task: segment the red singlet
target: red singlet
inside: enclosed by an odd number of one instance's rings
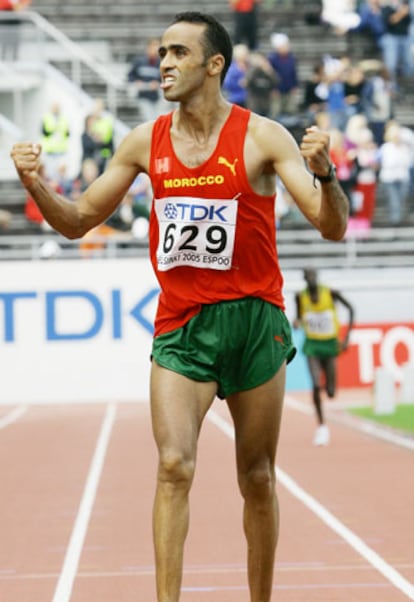
[[[284,309],[284,301],[282,293],[283,280],[277,259],[275,216],[275,196],[261,196],[254,192],[248,180],[243,159],[244,144],[250,112],[235,105],[220,133],[216,148],[207,161],[195,168],[186,167],[175,154],[170,137],[172,113],[158,117],[153,128],[149,174],[151,178],[154,196],[150,219],[150,249],[151,261],[161,288],[155,324],[155,336],[183,326],[188,320],[200,311],[202,305],[251,296],[264,299]]]

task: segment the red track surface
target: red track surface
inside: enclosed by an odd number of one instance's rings
[[[8,425],[2,421],[14,408],[0,407],[0,462],[1,476],[0,517],[0,602],[155,602],[154,574],[151,529],[151,509],[155,483],[156,457],[147,404],[109,405],[33,406]],[[331,411],[332,442],[328,448],[314,448],[311,443],[315,423],[314,416],[285,407],[278,459],[281,524],[273,600],[280,602],[400,602],[414,598],[414,560],[414,451],[370,436],[342,423],[342,410]],[[182,602],[249,602],[246,583],[245,544],[241,526],[241,502],[237,488],[231,432],[207,419],[201,437],[196,478],[191,497],[191,526],[186,549]],[[213,408],[215,415],[231,424],[224,402],[217,401]],[[295,495],[291,491],[289,478],[294,479]]]

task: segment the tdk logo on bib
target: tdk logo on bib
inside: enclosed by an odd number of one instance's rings
[[[171,219],[176,219],[178,215],[178,211],[176,206],[172,203],[167,203],[164,209],[164,214],[166,218]]]
[[[159,271],[165,271],[182,266],[223,270],[231,269],[234,246],[238,204],[237,199],[208,199],[178,196],[156,199],[154,203],[159,229],[159,241],[156,256]]]
[[[228,218],[224,215],[229,206],[227,205],[217,206],[217,204],[206,205],[208,204],[199,205],[192,203],[182,203],[184,202],[175,203],[167,202],[164,208],[164,214],[167,219],[171,220],[188,221],[192,222],[197,221],[214,221],[218,220],[222,222],[229,222]]]

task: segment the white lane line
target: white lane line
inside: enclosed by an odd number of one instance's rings
[[[409,439],[397,434],[393,433],[375,425],[364,422],[352,424],[352,428],[359,430],[364,433],[390,443],[404,447],[414,452],[414,439]]]
[[[414,600],[414,586],[409,582],[380,556],[364,543],[362,539],[349,529],[321,504],[296,483],[291,477],[277,467],[276,473],[278,480],[283,484],[288,491],[298,499],[309,509],[323,521],[331,530],[335,532],[341,537],[359,554],[377,570],[389,581],[399,589],[412,600]]]
[[[278,562],[278,573],[288,573],[301,572],[301,574],[309,573],[314,575],[319,572],[327,573],[332,572],[357,572],[362,573],[373,570],[366,562],[361,564],[328,565],[325,563],[284,563]],[[128,578],[132,576],[138,577],[155,576],[155,566],[150,566],[122,567],[118,570],[105,571],[98,569],[83,570],[77,572],[76,579],[118,578]],[[183,567],[185,576],[198,575],[217,575],[224,574],[228,575],[241,573],[246,574],[246,564],[236,566],[224,564],[218,565],[192,565]],[[52,579],[55,580],[59,577],[59,572],[29,573],[19,573],[12,569],[5,569],[0,572],[0,582],[11,581],[48,580]],[[406,563],[396,563],[401,569],[412,570],[414,565]],[[385,587],[392,587],[386,583]],[[360,582],[354,584],[356,587]],[[385,585],[382,583],[377,585]]]
[[[115,404],[109,404],[107,407],[86,482],[78,512],[62,568],[52,602],[69,602],[86,534],[89,521],[105,459],[106,454],[117,409]]]
[[[385,428],[362,419],[354,420],[350,417],[342,417],[330,412],[328,417],[334,422],[345,425],[368,435],[399,446],[414,451],[414,438],[405,437]],[[308,415],[314,415],[314,410],[307,404],[290,396],[285,396],[285,405],[302,413]]]
[[[390,588],[390,585],[382,583],[357,583],[353,584],[345,583],[317,584],[311,583],[313,584],[274,585],[273,588],[276,591],[295,591],[331,589],[336,591],[340,589],[356,589],[371,588],[381,589]],[[241,585],[239,586],[206,586],[182,587],[182,591],[191,593],[204,592],[214,592],[237,591],[248,591],[248,585]]]
[[[285,395],[284,400],[284,405],[288,407],[296,410],[306,415],[314,415],[314,409],[308,404],[304,402],[298,400],[288,395]]]
[[[301,487],[286,473],[277,467],[276,474],[278,481],[295,497],[317,516],[333,531],[341,537],[361,556],[378,571],[390,582],[410,599],[414,601],[414,586],[372,549],[364,543],[362,539],[360,538],[348,528],[321,504]],[[210,410],[208,414],[209,419],[226,435],[234,441],[234,430],[231,424],[221,417],[215,411]]]
[[[0,418],[0,429],[6,428],[6,427],[15,422],[28,410],[27,406],[21,406],[17,408],[16,408],[8,413],[4,416]]]

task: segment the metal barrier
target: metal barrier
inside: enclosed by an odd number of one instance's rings
[[[369,239],[347,238],[339,242],[324,240],[315,229],[303,230],[277,231],[278,256],[282,270],[290,269],[301,269],[305,266],[327,269],[405,267],[414,268],[414,228],[378,228],[371,231]],[[86,238],[73,241],[55,233],[8,236],[4,230],[0,237],[0,261],[45,259],[54,258],[63,260],[68,259],[90,257],[108,258],[139,257],[148,255],[148,237],[136,238],[130,231],[108,236],[88,234]]]

